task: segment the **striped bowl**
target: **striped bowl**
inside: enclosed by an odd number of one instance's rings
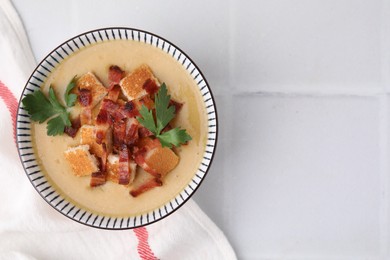
[[[160,49],[169,54],[181,64],[195,80],[204,100],[208,119],[208,137],[205,151],[198,169],[194,174],[192,179],[184,189],[175,197],[161,207],[140,215],[125,217],[110,217],[91,212],[75,205],[64,197],[50,184],[37,161],[32,142],[30,117],[19,100],[17,123],[17,140],[19,155],[27,176],[34,187],[44,200],[60,213],[73,220],[92,227],[106,229],[129,229],[147,225],[163,219],[175,211],[191,197],[205,178],[213,159],[217,141],[217,130],[218,126],[217,115],[214,98],[207,82],[200,70],[192,60],[178,47],[163,38],[152,33],[136,29],[114,27],[94,30],[75,36],[57,47],[42,60],[33,72],[25,86],[20,100],[26,95],[40,88],[52,71],[65,59],[71,54],[92,44],[111,40],[123,40],[144,42]]]

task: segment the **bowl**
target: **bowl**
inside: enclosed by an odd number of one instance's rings
[[[155,34],[142,30],[131,28],[116,27],[99,29],[83,33],[72,38],[59,45],[43,59],[32,73],[25,86],[19,102],[17,121],[17,142],[20,159],[26,174],[32,185],[44,200],[57,211],[67,217],[77,222],[91,227],[114,230],[135,228],[156,222],[170,215],[186,203],[199,187],[207,174],[213,159],[217,142],[218,123],[215,102],[210,88],[206,79],[198,67],[191,58],[175,45],[167,40]],[[103,213],[96,209],[92,210],[77,202],[61,190],[61,183],[55,183],[43,167],[42,160],[46,159],[40,157],[35,144],[40,142],[34,131],[34,125],[21,100],[27,95],[41,88],[58,67],[68,60],[68,57],[76,55],[87,47],[103,43],[117,41],[128,43],[135,42],[140,42],[158,49],[167,54],[168,59],[174,60],[194,80],[196,88],[191,90],[199,94],[204,105],[206,127],[204,152],[200,156],[200,161],[196,170],[188,173],[190,177],[186,184],[177,192],[171,195],[166,202],[153,208],[135,213],[118,215]]]

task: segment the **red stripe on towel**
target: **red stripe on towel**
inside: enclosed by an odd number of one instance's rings
[[[12,122],[13,128],[13,134],[14,140],[16,143],[16,118],[18,105],[18,101],[10,90],[11,89],[7,88],[0,80],[0,96],[4,101],[11,115]]]
[[[138,244],[137,248],[138,252],[139,255],[142,260],[157,260],[157,259],[150,247],[148,240],[148,232],[146,228],[145,227],[142,227],[134,229],[134,233],[135,233],[138,239]]]

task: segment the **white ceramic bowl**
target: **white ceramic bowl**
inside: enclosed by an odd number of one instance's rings
[[[107,229],[128,229],[147,225],[158,221],[171,214],[186,202],[194,193],[202,182],[206,175],[213,159],[217,141],[217,132],[218,126],[216,109],[214,99],[208,84],[200,70],[190,58],[181,50],[170,42],[157,35],[141,30],[129,28],[103,28],[81,34],[70,39],[57,47],[43,59],[32,73],[23,91],[21,99],[26,95],[40,88],[44,81],[66,57],[92,44],[106,41],[118,40],[137,41],[152,45],[171,55],[172,59],[177,60],[189,73],[196,82],[205,104],[208,121],[208,131],[206,148],[200,165],[197,171],[193,173],[192,179],[184,189],[167,203],[159,208],[143,214],[125,217],[110,217],[91,212],[75,205],[69,201],[51,185],[46,176],[42,171],[33,148],[30,117],[19,101],[17,124],[17,141],[20,158],[27,176],[34,187],[44,200],[60,213],[80,223],[93,227]]]

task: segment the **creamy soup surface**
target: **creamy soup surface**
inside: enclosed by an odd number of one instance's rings
[[[110,65],[117,65],[128,73],[143,64],[147,64],[161,83],[165,82],[172,99],[185,104],[174,121],[174,125],[186,129],[193,139],[188,144],[175,150],[180,159],[179,165],[163,179],[163,185],[146,192],[135,198],[128,193],[131,188],[108,181],[104,185],[93,188],[89,187],[90,177],[77,177],[72,174],[70,166],[64,158],[64,152],[67,148],[79,145],[79,137],[72,138],[66,135],[51,137],[46,134],[46,123],[42,124],[34,123],[32,128],[34,139],[34,146],[38,155],[40,165],[51,183],[64,196],[79,206],[94,212],[108,216],[134,216],[160,207],[176,196],[191,180],[198,168],[204,152],[207,136],[207,119],[204,104],[196,83],[188,72],[174,58],[157,48],[144,43],[118,40],[95,44],[79,51],[66,59],[53,72],[42,87],[43,92],[47,94],[50,85],[52,85],[58,97],[64,105],[63,94],[69,81],[76,75],[80,75],[92,71],[107,87],[108,81],[108,70]],[[138,181],[146,174],[137,166]]]

